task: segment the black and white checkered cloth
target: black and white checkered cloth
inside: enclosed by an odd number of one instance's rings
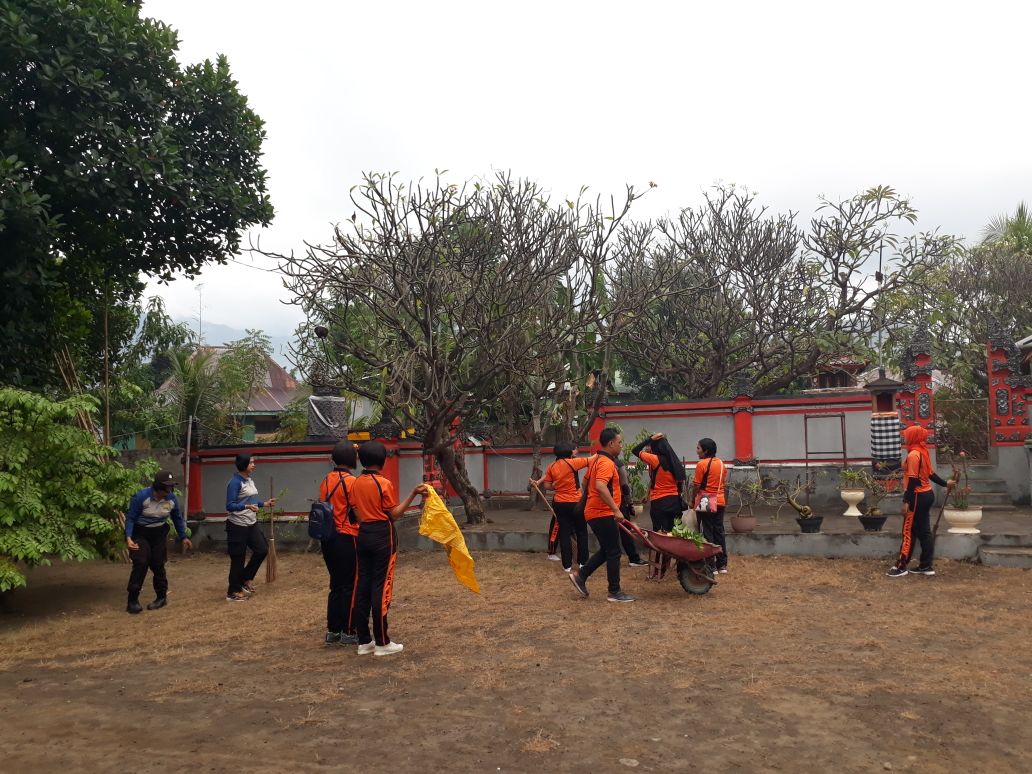
[[[894,413],[872,414],[870,422],[871,459],[877,462],[899,462],[901,454],[901,424],[898,414]]]

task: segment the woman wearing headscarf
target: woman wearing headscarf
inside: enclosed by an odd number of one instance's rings
[[[709,438],[701,438],[698,443],[696,450],[699,460],[696,467],[691,490],[691,497],[702,533],[708,542],[718,545],[723,549],[721,553],[711,559],[711,566],[716,572],[727,573],[728,562],[724,521],[726,502],[726,486],[727,476],[726,467],[721,459],[716,456],[717,448],[716,442]]]
[[[632,448],[632,453],[640,458],[650,469],[650,513],[654,530],[668,533],[672,531],[675,520],[681,516],[681,487],[686,479],[684,466],[663,433],[655,433],[651,437]],[[643,451],[647,446],[650,451]]]
[[[266,501],[259,500],[257,487],[251,475],[256,465],[256,459],[250,454],[243,453],[236,455],[235,464],[237,471],[231,479],[227,487],[226,511],[227,549],[230,559],[229,583],[226,600],[236,602],[246,601],[255,590],[251,583],[268,553],[268,545],[264,534],[257,523],[257,514],[260,508],[275,505],[276,501],[274,497]],[[251,551],[250,560],[245,564],[248,547]]]
[[[931,485],[931,481],[950,490],[954,484],[953,480],[945,481],[934,472],[927,444],[929,431],[919,425],[912,425],[901,432],[907,452],[903,465],[903,479],[904,485],[902,542],[899,556],[895,564],[885,573],[890,577],[900,577],[913,573],[929,576],[936,575],[932,566],[934,556],[934,539],[930,524],[930,511],[935,499]],[[912,554],[915,536],[921,545],[919,565],[914,571],[908,569]]]

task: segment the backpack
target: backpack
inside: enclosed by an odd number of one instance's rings
[[[314,502],[309,510],[308,533],[309,537],[316,540],[324,541],[333,539],[339,534],[337,530],[332,503],[332,497],[337,488],[343,485],[343,475],[339,474],[337,483],[329,493],[326,500]],[[347,490],[345,486],[345,496],[347,499]],[[348,511],[352,511],[349,504]]]

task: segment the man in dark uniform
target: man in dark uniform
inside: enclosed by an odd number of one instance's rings
[[[168,582],[165,567],[167,556],[168,519],[172,520],[179,539],[185,548],[192,548],[192,543],[186,535],[186,524],[174,492],[177,483],[170,471],[158,471],[151,486],[140,490],[131,499],[125,520],[125,534],[132,564],[132,568],[127,589],[128,597],[127,612],[138,615],[143,609],[139,602],[139,597],[148,569],[152,571],[152,581],[156,596],[155,600],[147,605],[148,610],[158,610],[167,604]]]

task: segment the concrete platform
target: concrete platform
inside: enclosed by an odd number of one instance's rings
[[[728,518],[728,553],[744,555],[843,558],[891,558],[900,548],[902,516],[890,515],[882,532],[865,532],[857,519],[836,514],[825,516],[820,533],[802,534],[793,517],[784,513],[776,519],[772,512],[755,509],[759,524],[751,534],[732,534]],[[1032,567],[1032,509],[1024,508],[1006,512],[986,511],[979,526],[981,533],[977,535],[948,534],[946,521],[941,522],[935,552],[939,557],[1006,566]],[[480,525],[463,525],[461,508],[453,507],[470,551],[501,551],[546,552],[550,512],[542,510],[530,510],[524,506],[493,508],[487,512],[488,522]],[[275,529],[277,551],[318,550],[318,546],[307,538],[307,522],[277,522]],[[192,525],[196,550],[225,551],[225,528],[222,520],[210,520]],[[401,550],[431,550],[438,546],[418,534],[418,511],[413,511],[397,523]],[[651,524],[646,507],[635,519],[645,527]],[[263,527],[268,535],[270,526],[266,523]],[[592,551],[596,543],[591,535]]]

